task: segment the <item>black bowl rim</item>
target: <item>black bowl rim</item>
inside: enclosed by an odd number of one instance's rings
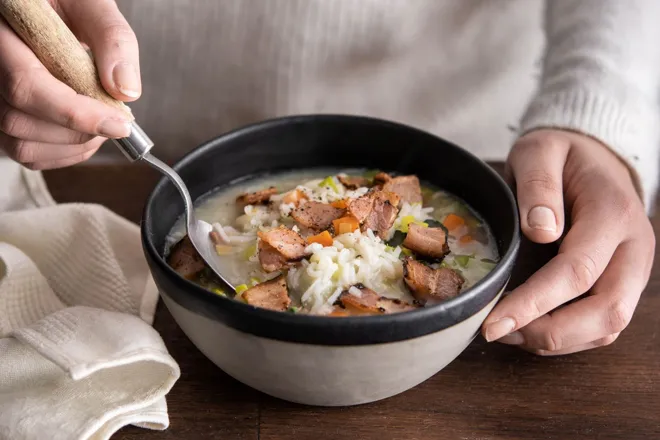
[[[410,131],[435,138],[455,148],[472,160],[483,164],[483,171],[490,174],[499,184],[501,190],[505,192],[514,221],[514,232],[507,251],[495,267],[489,274],[459,296],[435,305],[408,312],[395,314],[348,317],[333,317],[280,312],[256,307],[215,294],[182,277],[169,266],[148,235],[145,225],[149,224],[151,220],[150,208],[155,197],[170,183],[167,177],[162,177],[151,192],[144,207],[140,226],[143,249],[147,256],[176,286],[188,294],[196,296],[211,306],[233,309],[232,312],[241,313],[264,322],[265,329],[270,324],[296,326],[297,337],[293,332],[284,337],[277,336],[273,337],[261,328],[249,329],[248,332],[262,337],[300,343],[320,343],[326,345],[362,345],[375,343],[394,342],[415,338],[451,327],[473,316],[476,312],[450,324],[432,331],[418,332],[413,331],[406,337],[367,338],[357,337],[347,342],[335,343],[329,339],[316,337],[327,328],[338,327],[355,327],[358,323],[360,328],[393,323],[412,325],[418,320],[444,314],[450,310],[460,308],[492,289],[501,290],[508,281],[508,275],[503,283],[496,280],[504,273],[511,271],[520,246],[521,240],[517,202],[510,188],[498,173],[487,164],[472,153],[436,135],[405,124],[374,117],[342,114],[302,114],[272,118],[243,126],[207,140],[192,150],[175,163],[172,168],[177,172],[194,162],[208,151],[229,142],[233,139],[252,132],[298,122],[333,121],[362,122],[404,128]],[[223,185],[227,185],[255,176],[245,176]],[[300,335],[305,328],[311,332]],[[223,186],[219,185],[209,191]]]

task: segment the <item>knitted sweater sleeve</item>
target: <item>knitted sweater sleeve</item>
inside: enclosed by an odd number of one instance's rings
[[[660,0],[546,0],[545,20],[546,48],[540,87],[523,117],[520,127],[523,133],[539,128],[556,128],[572,130],[594,137],[609,147],[629,166],[635,184],[649,212],[653,211],[653,207],[658,186],[658,163],[660,147],[660,111],[657,98],[660,80]]]

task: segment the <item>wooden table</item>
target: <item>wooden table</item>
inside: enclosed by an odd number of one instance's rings
[[[325,409],[292,404],[264,395],[230,378],[202,355],[184,335],[161,302],[158,307],[155,324],[172,355],[180,363],[182,375],[167,398],[171,423],[169,430],[158,432],[130,427],[123,429],[113,437],[119,439],[302,439],[453,440],[622,439],[660,439],[660,273],[657,253],[656,266],[631,324],[612,346],[573,355],[551,358],[538,357],[509,346],[477,340],[449,366],[428,381],[405,393],[383,401],[356,407]],[[149,169],[136,165],[89,165],[47,172],[45,176],[55,199],[61,202],[99,202],[132,221],[139,222],[144,201],[159,177]],[[515,286],[556,252],[553,246],[535,246],[524,242],[513,282]],[[653,226],[660,232],[660,219],[656,218]]]

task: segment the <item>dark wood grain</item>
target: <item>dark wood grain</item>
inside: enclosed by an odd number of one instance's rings
[[[538,357],[512,347],[477,340],[457,359],[437,375],[408,392],[380,402],[351,408],[322,409],[292,404],[264,395],[230,378],[206,359],[182,333],[165,307],[159,303],[154,326],[159,331],[172,355],[180,363],[182,375],[167,398],[171,422],[170,428],[162,433],[128,427],[117,433],[115,439],[200,439],[321,440],[325,439],[486,440],[578,439],[615,440],[660,439],[660,273],[655,266],[649,284],[642,297],[632,322],[613,345],[583,353],[553,358]],[[139,222],[145,200],[159,176],[146,167],[135,165],[89,165],[45,172],[53,197],[60,202],[99,202],[135,222]],[[553,245],[540,246],[524,242],[512,285],[517,285],[557,251]],[[653,221],[656,234],[660,229],[660,218]]]

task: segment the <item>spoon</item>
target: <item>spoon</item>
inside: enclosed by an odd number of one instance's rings
[[[128,138],[113,139],[113,141],[130,161],[142,160],[168,177],[178,190],[184,200],[185,221],[188,237],[200,256],[214,272],[222,283],[224,288],[235,293],[235,287],[227,280],[222,275],[220,262],[215,247],[210,237],[210,233],[213,229],[212,225],[195,217],[194,206],[189,192],[183,180],[173,169],[150,153],[153,143],[139,126],[133,121],[131,134]]]
[[[0,0],[0,13],[14,30],[30,48],[52,75],[80,94],[94,98],[124,111],[131,120],[131,133],[127,138],[113,139],[114,144],[121,150],[130,162],[143,161],[169,178],[183,197],[187,234],[197,252],[228,290],[235,293],[235,288],[222,274],[220,261],[209,235],[213,228],[210,224],[195,217],[193,202],[185,184],[179,175],[170,167],[150,153],[154,144],[136,122],[130,109],[123,103],[110,96],[101,85],[93,59],[46,0]]]

